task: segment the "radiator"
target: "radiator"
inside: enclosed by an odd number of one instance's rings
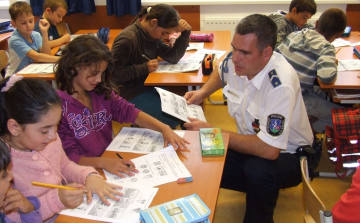
[[[231,36],[233,36],[235,28],[238,23],[241,19],[242,18],[235,18],[227,17],[229,18],[221,17],[207,17],[209,18],[205,18],[204,21],[203,30],[208,31],[220,31],[227,30],[231,31]]]
[[[231,31],[231,36],[233,36],[235,31],[236,26],[241,19],[240,17],[208,17],[204,19],[203,30],[208,31],[218,31],[227,30]],[[319,19],[317,18],[312,18],[308,20],[308,23],[313,24],[311,25],[315,26],[315,22]]]

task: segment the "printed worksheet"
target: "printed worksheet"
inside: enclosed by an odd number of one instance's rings
[[[160,96],[161,100],[162,111],[166,113],[182,120],[186,122],[190,122],[191,121],[187,118],[189,117],[198,119],[206,122],[206,121],[202,107],[198,105],[190,104],[192,105],[187,105],[185,98],[177,95],[171,92],[165,90],[161,88],[155,87],[155,88],[158,92]]]
[[[191,50],[199,50],[204,48],[204,42],[197,42],[195,43],[189,43],[189,45],[186,50],[186,51]]]
[[[353,70],[360,70],[360,60],[339,60],[338,63],[338,71]]]
[[[226,51],[214,50],[204,49],[200,49],[202,50],[199,50],[187,58],[186,59],[185,61],[199,61],[201,62],[204,58],[205,54],[216,54],[216,58],[218,59],[226,53]]]
[[[96,194],[92,194],[92,202],[88,205],[86,195],[84,195],[84,201],[77,208],[73,209],[67,209],[60,212],[60,214],[65,215],[87,219],[109,222],[128,223],[140,223],[139,214],[140,210],[148,208],[159,188],[143,188],[139,189],[135,188],[124,188],[120,191],[124,194],[120,199],[120,201],[115,201],[108,199],[111,204],[108,206],[103,203]]]
[[[16,73],[19,74],[41,74],[54,73],[54,67],[53,69],[54,64],[52,63],[32,63],[24,68],[18,72]]]
[[[121,178],[104,170],[105,176],[108,182],[109,182],[124,186],[125,188],[130,187],[130,188],[134,187],[136,188],[141,187],[152,187],[176,181],[187,182],[192,181],[192,177],[190,173],[181,161],[173,147],[169,146],[159,151],[155,152],[133,159],[132,160],[139,172],[132,176],[128,176],[124,178]]]
[[[111,151],[122,152],[143,153],[147,154],[153,152],[158,151],[164,148],[164,142],[162,134],[159,132],[148,129],[143,128],[123,127],[121,130],[113,140],[106,150]]]
[[[331,44],[335,47],[350,46],[351,44],[351,42],[345,40],[340,38],[338,38],[334,40]]]
[[[192,71],[196,70],[200,70],[199,69],[201,65],[201,62],[197,61],[193,61],[181,60],[176,64],[174,64],[164,61],[160,61],[159,64],[158,68],[156,71],[156,72],[167,73],[179,73]]]

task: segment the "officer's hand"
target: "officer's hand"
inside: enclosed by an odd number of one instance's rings
[[[192,122],[188,123],[185,123],[183,126],[188,130],[192,130],[197,131],[201,128],[212,128],[212,125],[206,122],[198,120],[198,119],[188,117],[188,119]]]
[[[186,94],[184,96],[185,100],[186,98],[187,104],[195,104],[200,105],[203,101],[205,97],[200,91],[201,90],[196,90],[198,91],[194,91],[186,92]]]

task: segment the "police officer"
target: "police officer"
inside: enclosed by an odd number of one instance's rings
[[[262,223],[273,222],[273,215],[280,189],[296,186],[301,182],[301,172],[299,159],[296,155],[296,149],[303,145],[311,145],[313,137],[305,107],[303,101],[299,82],[296,72],[283,56],[273,51],[276,43],[277,34],[277,25],[265,15],[253,14],[241,20],[237,26],[232,41],[232,58],[227,61],[227,68],[221,66],[213,71],[208,80],[200,90],[187,92],[184,96],[188,103],[200,104],[206,97],[222,87],[222,77],[228,84],[222,89],[228,100],[228,110],[231,116],[235,118],[238,132],[230,132],[229,149],[226,158],[221,187],[228,189],[240,191],[247,193],[246,200],[246,210],[244,222],[249,223]],[[191,118],[191,122],[183,125],[190,130],[197,130],[201,128],[212,127],[211,124]]]

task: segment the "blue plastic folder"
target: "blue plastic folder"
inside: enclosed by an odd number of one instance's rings
[[[203,202],[196,194],[184,197],[153,207],[140,211],[140,220],[144,223],[210,223],[208,217],[211,212],[207,206]]]

